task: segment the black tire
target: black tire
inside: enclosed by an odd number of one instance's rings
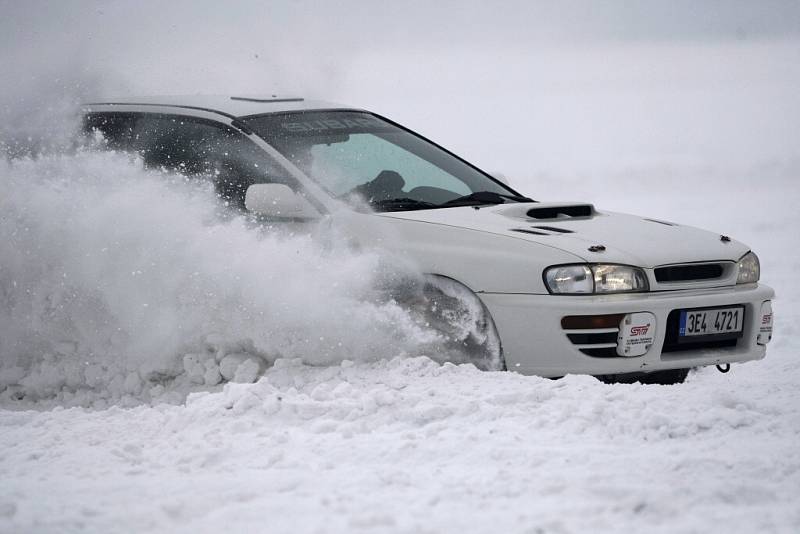
[[[690,369],[670,369],[668,370],[657,371],[646,373],[633,373],[609,375],[602,375],[595,377],[604,382],[610,384],[619,383],[633,383],[667,385],[682,384],[688,376]]]
[[[478,297],[464,285],[445,277],[428,275],[422,284],[398,299],[401,304],[409,310],[419,323],[423,324],[439,333],[443,340],[430,348],[429,356],[440,362],[471,363],[482,371],[496,371],[507,370],[498,333],[489,312]]]

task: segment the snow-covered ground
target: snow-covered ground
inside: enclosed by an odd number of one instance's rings
[[[725,376],[713,370],[698,372],[683,386],[604,385],[588,377],[570,377],[557,381],[506,373],[485,374],[468,367],[440,366],[425,358],[399,359],[372,364],[311,368],[286,361],[271,369],[257,385],[228,385],[223,393],[193,395],[185,405],[87,411],[74,409],[39,412],[2,412],[1,514],[4,531],[62,532],[66,531],[261,532],[642,532],[794,532],[800,524],[797,496],[800,485],[799,413],[796,389],[798,366],[789,351],[776,351],[765,363],[745,365]]]
[[[557,381],[508,373],[482,373],[469,366],[440,365],[425,357],[428,336],[390,303],[373,303],[366,296],[384,276],[394,276],[376,256],[323,252],[307,239],[264,236],[237,220],[219,221],[209,191],[149,174],[122,158],[82,154],[0,167],[0,420],[0,532],[468,532],[549,533],[576,532],[799,532],[800,524],[800,342],[792,336],[800,332],[800,246],[799,44],[783,43],[612,45],[523,50],[406,47],[394,55],[383,49],[361,53],[334,75],[329,97],[384,111],[491,170],[503,171],[520,191],[538,199],[592,201],[600,207],[710,228],[749,243],[761,257],[763,280],[777,290],[775,336],[765,360],[736,366],[727,374],[702,368],[680,386],[609,385],[573,375]],[[148,87],[207,87],[208,80],[178,55],[131,65],[135,80],[156,69]],[[221,352],[253,359],[250,376],[264,372],[257,384],[222,384],[221,366],[207,363]],[[242,65],[210,56],[228,71],[212,81],[226,88]],[[246,73],[232,85],[250,84],[265,80]]]
[[[424,357],[340,363],[314,368],[292,359],[281,359],[255,384],[234,384],[191,395],[184,405],[23,410],[7,397],[0,415],[0,532],[128,531],[197,532],[201,531],[336,532],[364,530],[383,532],[579,532],[583,531],[734,532],[794,532],[800,527],[800,394],[800,344],[793,338],[798,320],[800,253],[797,249],[799,187],[794,169],[782,168],[769,175],[714,176],[684,175],[613,177],[615,189],[582,195],[604,206],[702,225],[748,240],[761,255],[765,280],[776,287],[776,335],[765,360],[738,366],[724,376],[712,368],[694,372],[683,386],[606,385],[586,376],[554,381],[508,373],[481,373],[468,366],[439,365]],[[677,183],[692,183],[694,195],[686,196]],[[617,195],[618,188],[630,191],[624,199]]]

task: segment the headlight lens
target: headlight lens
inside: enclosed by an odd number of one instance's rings
[[[594,287],[593,274],[590,268],[585,265],[568,265],[562,266],[552,267],[545,272],[545,281],[550,291],[554,293],[573,294],[583,294],[592,293]]]
[[[545,271],[545,282],[550,292],[560,294],[572,294],[613,293],[643,291],[647,291],[649,287],[645,273],[642,269],[630,266],[605,264],[595,265],[568,265],[551,267]]]
[[[595,293],[610,293],[636,291],[645,291],[649,289],[647,279],[645,274],[641,269],[629,266],[613,265],[596,265],[592,267],[594,273]]]
[[[738,261],[738,273],[737,284],[756,283],[760,278],[760,263],[758,258],[754,252],[749,252]]]

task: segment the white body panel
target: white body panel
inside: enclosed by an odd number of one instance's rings
[[[547,294],[541,275],[543,266],[565,263],[582,262],[581,258],[569,252],[512,235],[503,235],[451,225],[431,223],[414,219],[385,216],[398,214],[366,214],[343,210],[332,214],[332,227],[358,247],[383,249],[413,262],[421,272],[441,275],[457,280],[477,293],[485,292]],[[449,211],[473,208],[453,208]]]
[[[382,216],[425,221],[431,223],[483,231],[517,238],[568,251],[588,262],[604,262],[619,263],[649,268],[664,264],[715,260],[725,260],[736,261],[750,249],[744,245],[733,241],[723,242],[718,234],[686,226],[659,223],[637,216],[608,212],[600,212],[589,218],[534,220],[526,216],[526,212],[533,207],[559,206],[566,204],[562,203],[512,204],[482,207],[477,210],[467,207],[406,212],[383,213]],[[570,231],[574,233],[552,233],[546,236],[513,232],[512,228],[533,228],[551,226]],[[598,253],[589,252],[588,247],[599,244],[605,246],[606,250]]]
[[[493,206],[447,208],[379,213],[359,213],[332,197],[261,138],[245,130],[244,134],[281,164],[304,186],[303,195],[320,211],[323,225],[340,235],[353,247],[385,249],[415,264],[422,272],[444,276],[459,281],[478,295],[490,313],[499,333],[508,369],[528,374],[559,376],[570,373],[609,374],[682,368],[759,359],[765,356],[765,346],[757,344],[764,306],[775,294],[769,287],[757,284],[736,285],[737,261],[750,250],[746,245],[700,229],[635,216],[594,210],[592,216],[538,220],[527,216],[528,209],[565,205],[540,203],[511,203]],[[332,104],[266,97],[264,101],[217,97],[167,97],[131,98],[84,106],[87,111],[126,111],[176,114],[211,119],[237,128],[237,118],[264,113],[343,108]],[[586,355],[568,337],[560,322],[564,316],[585,315],[627,314],[645,311],[656,318],[654,345],[644,355],[629,357],[598,357]],[[745,305],[745,327],[737,346],[663,353],[669,313],[676,310],[731,305]],[[544,285],[543,272],[549,266],[572,263],[620,263],[645,269],[651,292],[600,296],[552,296]],[[654,270],[661,265],[723,261],[724,275],[714,280],[674,283],[656,281]],[[537,236],[538,227],[556,227],[562,231],[545,231]],[[601,244],[601,250],[588,250]]]

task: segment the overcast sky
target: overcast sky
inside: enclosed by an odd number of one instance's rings
[[[788,37],[800,35],[800,3],[790,0],[713,0],[650,0],[607,2],[585,1],[512,1],[504,2],[436,1],[249,1],[36,1],[0,0],[2,39],[6,45],[17,46],[35,42],[43,43],[57,36],[85,42],[97,41],[111,52],[138,45],[157,36],[175,45],[174,37],[229,48],[236,43],[258,44],[263,54],[271,42],[300,44],[304,39],[334,41],[338,44],[396,46],[426,42],[438,43],[567,41],[598,40],[691,40]]]
[[[0,109],[24,109],[65,92],[92,99],[113,94],[269,93],[320,98],[375,109],[400,120],[493,169],[508,170],[508,151],[531,153],[537,168],[519,160],[517,172],[565,168],[565,162],[592,169],[602,165],[635,166],[638,161],[726,161],[739,158],[750,163],[800,156],[800,1],[692,1],[688,0],[491,2],[445,1],[157,1],[0,1]]]
[[[560,46],[596,42],[681,42],[800,38],[800,1],[734,0],[721,1],[663,0],[605,2],[587,1],[492,2],[446,1],[237,1],[38,1],[0,0],[0,47],[6,61],[27,59],[34,63],[63,60],[81,61],[98,70],[134,71],[142,86],[148,85],[143,69],[149,64],[156,72],[163,64],[185,71],[187,62],[201,68],[218,67],[223,60],[243,71],[250,68],[275,68],[287,76],[302,70],[304,60],[312,69],[321,69],[331,62],[345,63],[365,50],[492,45],[519,46]]]

